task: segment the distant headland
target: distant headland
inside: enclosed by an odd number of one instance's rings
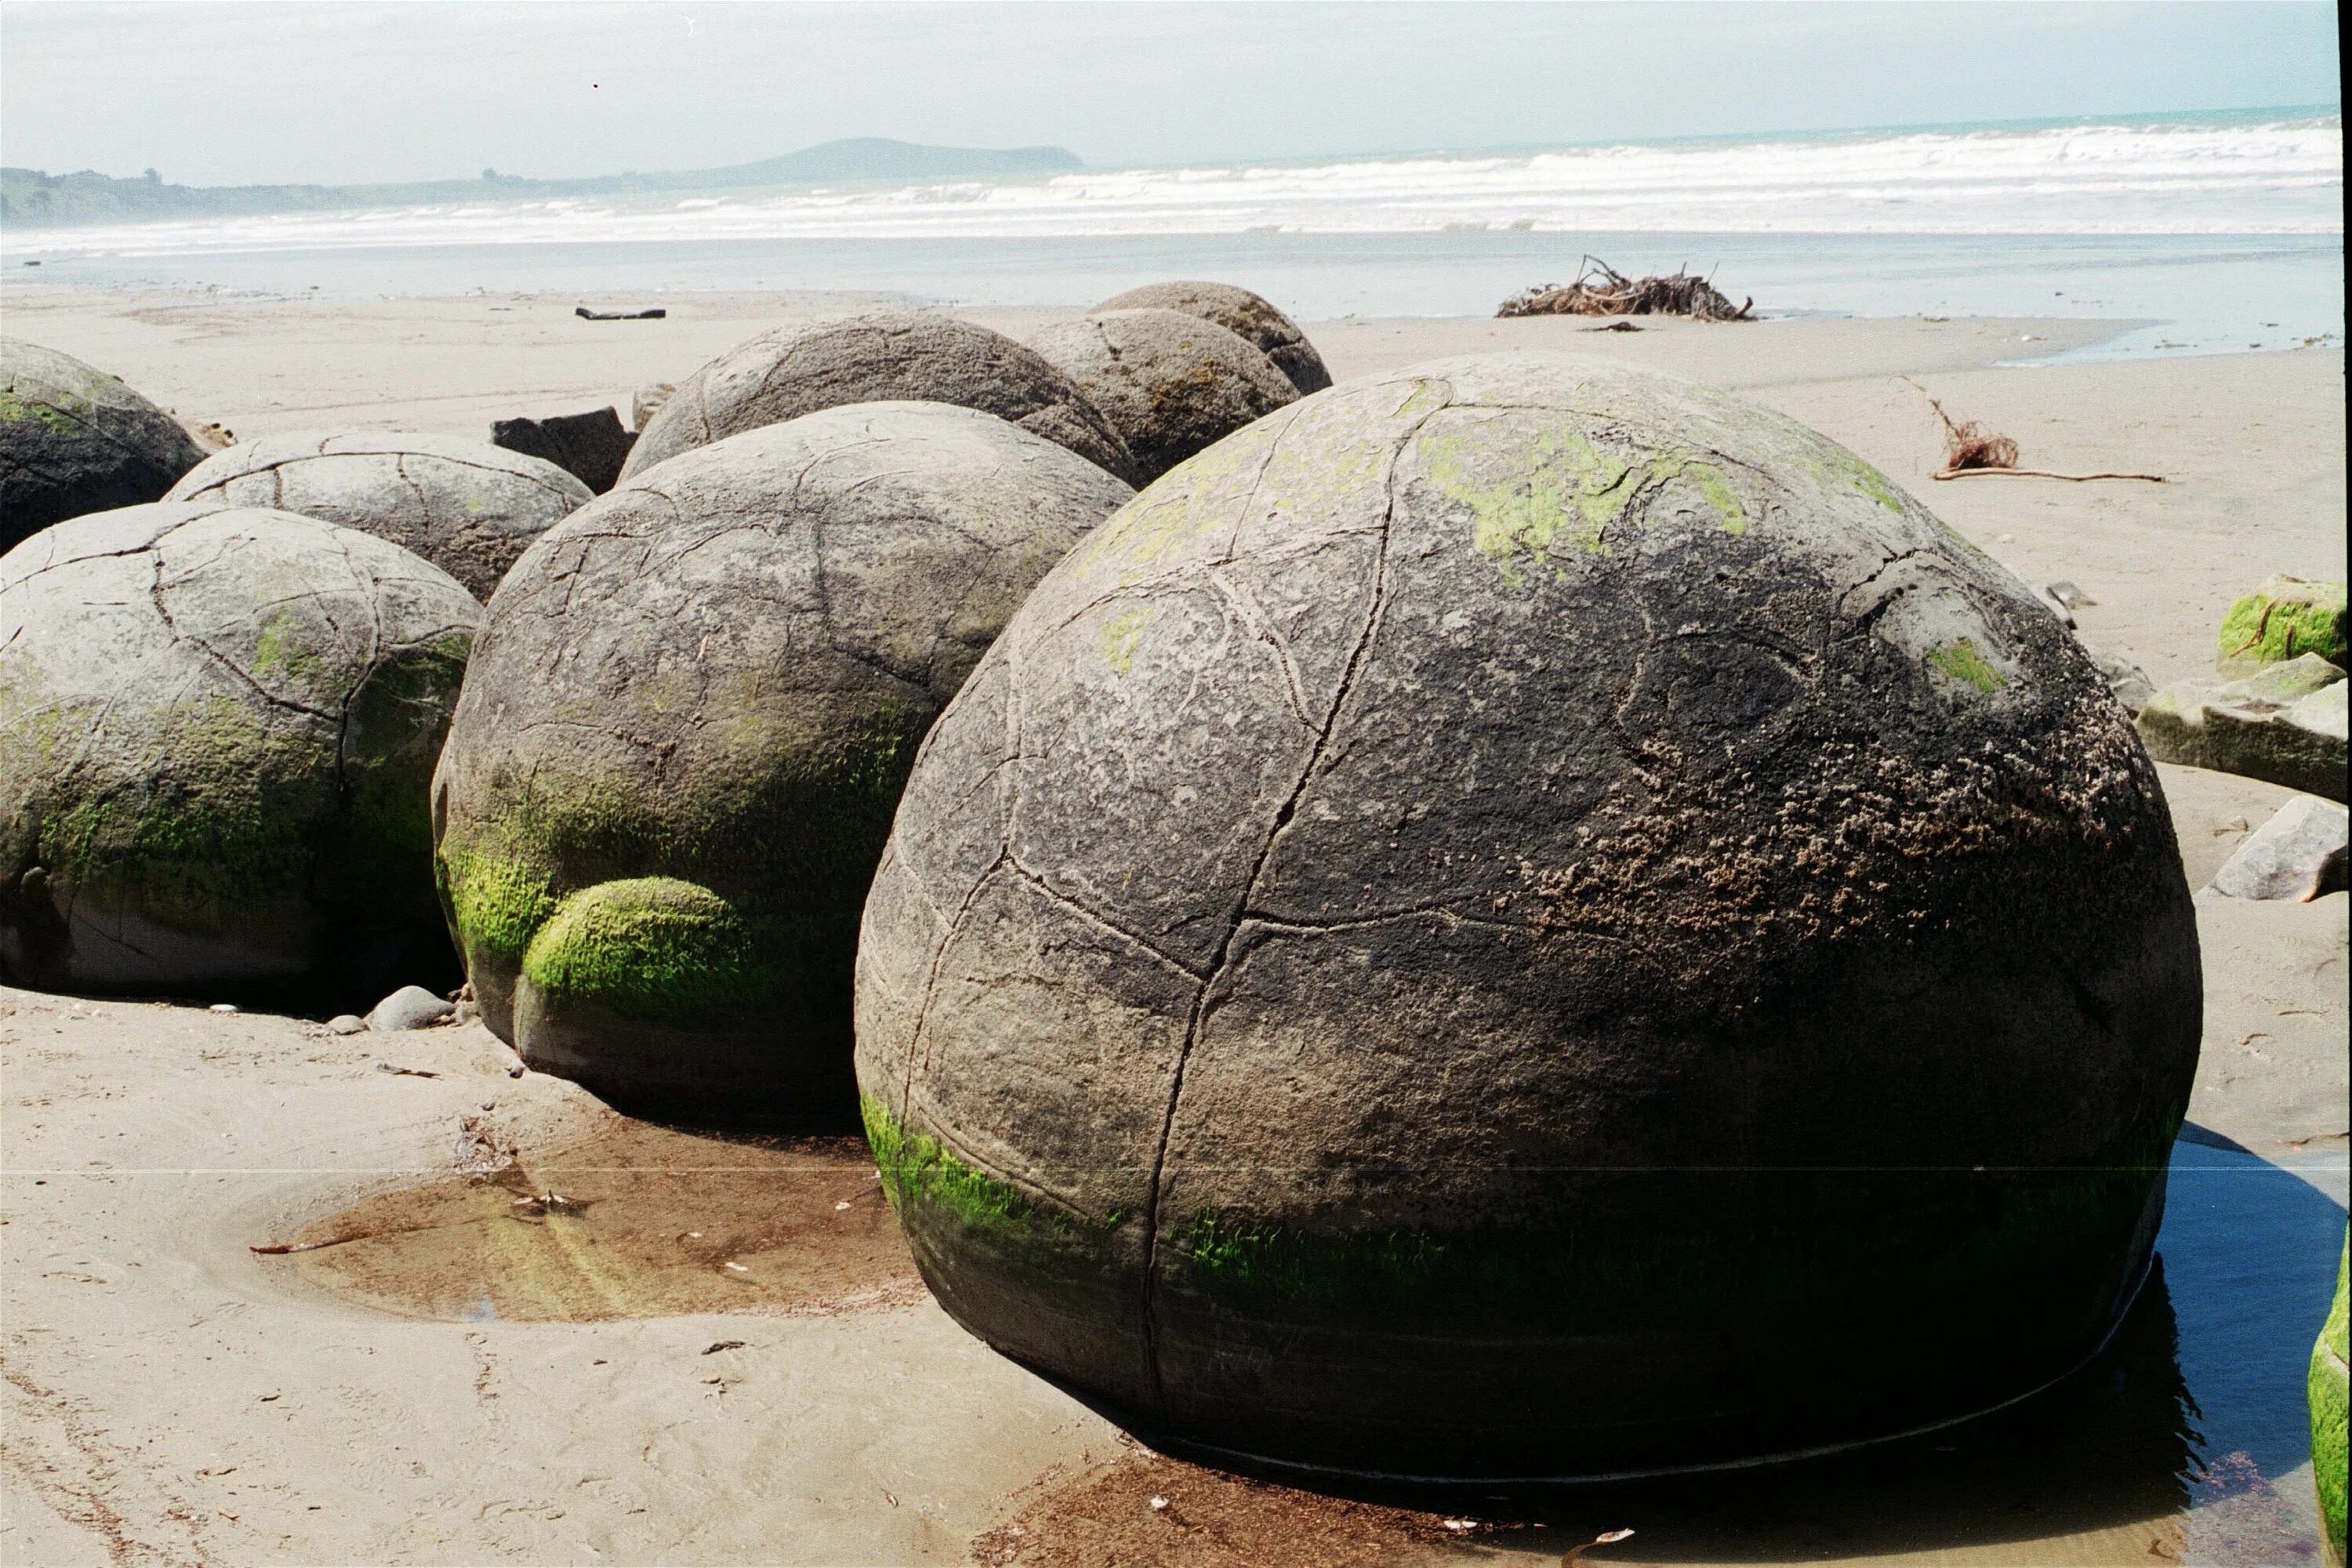
[[[490,199],[506,200],[652,192],[689,192],[791,184],[1051,174],[1076,171],[1085,166],[1075,154],[1058,146],[989,149],[933,146],[871,137],[836,140],[766,160],[721,167],[562,179],[538,179],[486,169],[475,179],[362,184],[280,184],[200,187],[166,183],[152,169],[142,178],[120,178],[88,171],[58,175],[24,168],[0,167],[0,222],[24,226],[189,217],[212,217]]]

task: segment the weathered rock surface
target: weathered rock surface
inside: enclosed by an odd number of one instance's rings
[[[849,976],[858,911],[916,745],[1033,583],[1131,490],[1065,448],[987,415],[940,404],[893,403],[836,408],[698,447],[624,484],[534,545],[501,590],[467,685],[436,782],[436,816],[446,895],[485,1021],[532,1064],[615,1096],[734,1116],[807,1103],[849,1106]]]
[[[384,997],[365,1017],[365,1027],[376,1032],[403,1032],[426,1027],[455,1016],[456,1005],[426,989],[408,984]]]
[[[247,986],[377,994],[390,976],[452,965],[434,893],[426,787],[481,610],[449,575],[386,542],[311,519],[256,509],[162,503],[77,518],[0,556],[0,968],[15,984],[73,990],[170,990]]]
[[[653,417],[676,392],[676,383],[656,383],[637,389],[632,398],[632,429],[637,433],[644,432]]]
[[[1107,300],[1095,308],[1098,311],[1149,308],[1172,310],[1213,322],[1238,335],[1263,352],[1304,395],[1331,385],[1331,378],[1323,360],[1297,324],[1262,296],[1234,285],[1192,280],[1178,280],[1143,286]]]
[[[86,513],[155,501],[205,454],[174,418],[113,377],[66,354],[13,337],[0,336],[0,552],[58,522]]]
[[[587,413],[535,419],[519,417],[493,422],[492,441],[495,446],[550,462],[580,480],[590,491],[601,495],[615,484],[636,437],[621,425],[616,411],[608,407]]]
[[[2119,655],[2105,654],[2090,649],[2095,664],[2118,703],[2128,716],[2136,716],[2156,692],[2154,683],[2142,666]]]
[[[1248,423],[1297,399],[1297,390],[1263,353],[1234,333],[1194,316],[1160,308],[1099,312],[1054,324],[1032,335],[1030,345],[1075,382],[1117,429],[1147,482]]]
[[[512,562],[545,530],[593,497],[585,485],[551,462],[480,442],[427,433],[279,433],[233,447],[204,460],[171,489],[170,500],[283,510],[373,534],[426,560],[453,576],[473,595],[487,602]]]
[[[2219,636],[2218,669],[2227,678],[2252,675],[2266,666],[2314,654],[2341,668],[2347,664],[2347,585],[2343,583],[2312,582],[2281,574],[2269,579],[2253,593],[2236,600],[2225,616]]]
[[[835,406],[892,400],[917,400],[954,405],[991,414],[1065,447],[1125,481],[1137,482],[1135,462],[1112,426],[1066,375],[1025,346],[990,330],[934,312],[888,311],[789,326],[754,338],[712,361],[678,387],[643,426],[623,475],[632,479],[675,455],[718,439]]]
[[[2322,889],[2331,858],[2340,865],[2347,840],[2347,813],[2346,805],[2305,794],[2294,797],[2242,845],[2216,874],[2210,885],[2213,891],[2231,899],[2307,900]]]
[[[2315,654],[2305,654],[2229,683],[2179,682],[2147,700],[2135,720],[2151,754],[2158,759],[2257,778],[2338,802],[2346,800],[2347,749],[2346,672]]]
[[[1883,1434],[2008,1399],[2074,1365],[2103,1340],[2142,1278],[2198,1051],[2200,979],[2193,908],[2154,768],[2086,655],[2032,593],[1853,455],[1777,416],[1703,388],[1583,360],[1506,355],[1435,363],[1337,388],[1262,419],[1135,499],[1041,583],[933,730],[911,776],[866,910],[857,959],[857,1070],[872,1143],[927,1279],[946,1310],[997,1348],[1116,1408],[1157,1441],[1337,1469],[1455,1477],[1585,1474],[1769,1453]]]

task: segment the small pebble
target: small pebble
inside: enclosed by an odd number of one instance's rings
[[[239,1010],[236,1005],[226,1003],[211,1005],[208,1009],[210,1013],[221,1015],[230,1015],[236,1014]]]
[[[325,1026],[329,1033],[335,1036],[350,1036],[363,1032],[367,1029],[364,1020],[354,1015],[346,1014],[334,1016],[328,1021]]]

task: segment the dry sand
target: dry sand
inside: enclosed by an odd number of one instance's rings
[[[1133,1448],[1096,1415],[969,1339],[902,1279],[875,1237],[736,1311],[557,1321],[433,1320],[352,1299],[365,1267],[253,1254],[248,1246],[334,1234],[336,1212],[396,1185],[456,1182],[506,1143],[525,1156],[616,1135],[614,1117],[570,1084],[529,1073],[478,1026],[338,1039],[303,1020],[0,991],[1,1266],[0,1560],[9,1563],[1370,1563],[1556,1560],[1581,1530],[1636,1523],[1644,1534],[1589,1561],[1871,1560],[1914,1545],[1853,1480],[1758,1501],[1649,1500],[1640,1519],[1553,1517],[1545,1530],[1448,1530],[1441,1516],[1309,1499],[1177,1466]],[[2095,337],[2085,322],[1800,321],[1601,333],[1554,320],[1313,323],[1308,328],[1339,379],[1442,354],[1538,344],[1629,359],[1739,388],[1854,447],[2032,584],[2070,577],[2098,603],[2077,613],[2085,640],[2139,660],[2158,681],[2203,671],[2227,600],[2267,574],[2345,574],[2344,359],[2339,350],[2045,368],[1999,368],[1999,361]],[[327,425],[485,435],[490,418],[618,405],[782,317],[831,302],[741,294],[668,298],[667,322],[580,322],[569,297],[362,301],[89,292],[0,288],[7,329],[101,364],[179,412],[249,435]],[[2191,1120],[2263,1155],[2297,1162],[2341,1204],[2347,1124],[2346,898],[2305,905],[2200,902],[2209,990],[2205,1054]],[[1998,1521],[1948,1499],[1915,1563],[2168,1562],[2199,1548],[2163,1504],[2070,1509],[2063,1477]],[[548,1298],[649,1311],[612,1240],[628,1208],[497,1215],[536,1183],[509,1174],[512,1196],[458,1193],[488,1234],[563,1276]],[[1920,388],[2016,437],[2035,467],[2156,468],[2166,485],[1931,480],[1937,435]],[[2271,785],[2168,767],[2164,771],[2193,885],[2287,796]],[[812,1234],[863,1200],[835,1163],[815,1188],[777,1184]],[[721,1247],[698,1258],[692,1306],[720,1299]],[[789,1249],[766,1232],[742,1243],[746,1274]],[[972,313],[1016,331],[1038,314]]]

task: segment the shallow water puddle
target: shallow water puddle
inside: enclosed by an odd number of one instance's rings
[[[1222,1474],[1136,1449],[1083,1472],[1041,1476],[971,1547],[974,1563],[1025,1568],[1146,1568],[1278,1562],[1322,1568],[1384,1568],[1473,1561],[1558,1563],[1576,1546],[1580,1564],[1895,1561],[1908,1564],[2320,1563],[2303,1384],[2312,1341],[2326,1312],[2345,1224],[2341,1154],[2311,1180],[2239,1149],[2183,1140],[2175,1149],[2158,1268],[2107,1350],[2084,1372],[2020,1406],[1932,1435],[1818,1462],[1630,1486],[1559,1489],[1507,1496],[1442,1493],[1345,1500]],[[1619,1529],[1635,1533],[1605,1545],[1587,1544]]]
[[[862,1139],[726,1139],[619,1119],[590,1137],[544,1154],[528,1154],[491,1174],[450,1177],[378,1194],[308,1224],[289,1241],[300,1249],[269,1265],[292,1268],[314,1287],[383,1310],[446,1320],[583,1321],[728,1310],[848,1311],[917,1300],[922,1289]]]

